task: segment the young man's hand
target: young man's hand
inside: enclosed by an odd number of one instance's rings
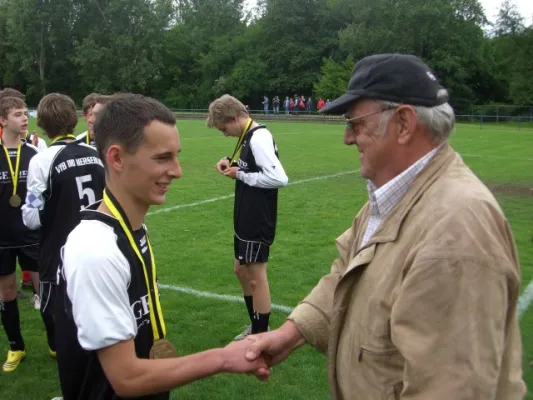
[[[237,178],[237,173],[239,169],[239,167],[227,167],[223,172],[224,175],[230,178],[235,179]]]
[[[249,339],[244,339],[244,340],[232,342],[223,349],[223,366],[222,368],[223,372],[242,373],[253,374],[261,380],[267,380],[270,375],[269,366],[265,358],[260,354],[252,360],[247,359],[245,355],[252,343]]]
[[[224,171],[229,167],[229,160],[226,159],[226,158],[222,158],[216,165],[216,168],[219,173],[223,175],[224,175]]]

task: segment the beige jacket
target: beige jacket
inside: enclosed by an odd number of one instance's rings
[[[446,400],[508,400],[523,399],[526,387],[522,379],[521,341],[517,313],[517,305],[520,289],[520,271],[517,253],[510,227],[493,195],[476,177],[453,149],[445,144],[414,181],[406,194],[365,246],[359,250],[370,212],[368,203],[359,212],[351,228],[336,240],[340,256],[332,265],[331,271],[296,308],[290,317],[308,342],[328,355],[330,388],[332,399],[391,400],[395,399]]]

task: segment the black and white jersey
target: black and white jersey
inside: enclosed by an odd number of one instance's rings
[[[62,252],[62,264],[60,268],[57,294],[56,320],[57,328],[61,333],[61,341],[57,344],[58,366],[62,392],[65,399],[80,399],[93,400],[118,399],[103,371],[95,351],[130,339],[134,340],[137,357],[147,359],[153,343],[148,294],[142,265],[131,246],[117,219],[97,211],[98,203],[81,211],[82,221],[69,235]],[[133,232],[134,239],[138,244],[150,277],[152,266],[147,244],[146,231],[144,227]],[[161,400],[169,398],[169,392],[142,397],[142,399]]]
[[[265,127],[261,125],[251,129],[245,134],[238,163],[239,169],[237,176],[235,191],[234,218],[234,229],[236,235],[240,240],[262,242],[270,246],[274,241],[277,217],[278,188],[288,185],[288,178],[280,162],[277,147],[271,133]]]
[[[40,279],[45,282],[54,282],[60,259],[60,250],[66,240],[67,236],[80,220],[80,209],[102,199],[105,182],[104,167],[95,149],[78,141],[69,142],[59,141],[52,144],[49,148],[35,156],[30,162],[28,174],[26,203],[22,208],[24,222],[26,226],[33,230],[41,228],[41,256],[39,261]]]
[[[94,140],[90,138],[90,135],[88,131],[85,131],[77,136],[76,139],[82,141],[82,142],[91,146],[95,148],[96,146],[95,142]]]
[[[38,231],[33,231],[27,228],[23,222],[21,206],[14,208],[9,205],[9,200],[13,193],[13,183],[10,169],[5,152],[4,147],[0,142],[0,211],[1,215],[0,222],[0,248],[9,248],[22,247],[39,244],[39,235]],[[25,199],[27,190],[27,177],[30,161],[39,151],[35,146],[23,142],[21,147],[19,173],[16,192],[21,199]],[[8,148],[8,151],[13,169],[15,172],[17,156],[17,148]]]

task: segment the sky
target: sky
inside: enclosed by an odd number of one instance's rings
[[[525,19],[526,24],[532,23],[533,11],[533,0],[512,0],[511,3],[514,3],[520,13]],[[486,16],[489,21],[494,22],[499,8],[503,0],[479,0],[483,7],[484,7]]]
[[[510,1],[516,5],[518,10],[522,15],[525,19],[526,25],[533,23],[533,0],[512,0]],[[483,7],[487,18],[491,22],[495,22],[499,7],[504,0],[479,0]],[[256,0],[246,0],[247,7],[250,8],[256,5]]]

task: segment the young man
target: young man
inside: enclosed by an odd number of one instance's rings
[[[0,121],[3,131],[0,147],[0,212],[2,216],[0,220],[0,307],[1,321],[7,336],[10,346],[3,368],[3,372],[11,372],[15,370],[26,355],[24,342],[21,334],[19,314],[17,302],[16,271],[17,260],[23,269],[37,273],[38,269],[39,249],[39,233],[31,231],[23,224],[21,208],[22,202],[26,195],[26,181],[30,160],[38,153],[38,149],[32,145],[21,140],[21,135],[26,132],[28,121],[26,105],[22,99],[14,97],[3,97],[0,101]],[[39,297],[36,293],[32,300],[33,305],[38,304]]]
[[[72,134],[77,123],[75,104],[69,97],[61,94],[53,93],[42,98],[38,106],[38,126],[42,128],[51,141],[50,147],[32,159],[29,166],[26,202],[22,209],[25,225],[32,229],[41,229],[41,255],[39,262],[41,305],[41,314],[46,327],[50,355],[54,358],[56,354],[55,350],[53,306],[58,267],[60,263],[60,250],[70,232],[80,221],[80,209],[101,199],[105,182],[103,166],[95,149],[75,139]]]
[[[82,117],[86,120],[87,124],[87,130],[76,137],[77,140],[82,140],[88,145],[95,146],[94,141],[93,128],[94,120],[93,115],[94,109],[100,98],[104,98],[107,96],[103,96],[97,93],[91,93],[84,98],[82,104]]]
[[[70,234],[63,250],[63,261],[59,276],[57,313],[58,335],[62,336],[58,344],[58,367],[64,399],[114,399],[118,398],[169,399],[169,389],[221,372],[237,372],[248,373],[257,368],[264,370],[264,359],[254,364],[244,362],[245,343],[235,343],[223,349],[215,349],[178,358],[174,348],[166,338],[165,326],[158,293],[156,265],[144,219],[151,205],[163,204],[171,182],[181,176],[182,172],[177,156],[181,148],[173,114],[159,102],[139,95],[123,94],[117,96],[107,104],[94,126],[97,149],[106,169],[106,185],[103,201],[95,203],[82,211],[82,221]]]
[[[94,105],[87,119],[88,132],[77,136],[77,140],[83,140],[85,143],[95,147],[94,132],[94,124],[97,117],[107,103],[111,100],[112,96],[99,95],[94,97]]]
[[[288,178],[279,160],[277,147],[270,132],[262,125],[258,124],[250,118],[243,104],[233,96],[225,95],[210,104],[207,126],[214,127],[223,132],[225,136],[240,137],[232,159],[224,158],[216,164],[217,171],[223,175],[236,180],[234,214],[234,270],[241,284],[251,324],[234,339],[239,340],[251,333],[264,332],[268,331],[271,301],[267,275],[267,264],[270,247],[274,241],[276,228],[278,188],[288,185]],[[240,159],[235,158],[240,150]]]
[[[34,272],[22,270],[21,279],[21,287],[32,287],[34,294],[32,301],[34,308],[39,309],[40,306],[38,297],[35,296],[38,292],[39,281],[38,276],[38,272]],[[26,141],[36,147],[41,151],[47,147],[45,142],[39,138],[35,131],[31,135],[27,130],[21,134],[21,139]],[[0,91],[0,99],[7,97],[12,97],[25,101],[25,95],[16,89],[9,88],[5,88]],[[27,297],[22,291],[17,294],[21,297]],[[2,136],[2,128],[0,125],[0,139]]]

